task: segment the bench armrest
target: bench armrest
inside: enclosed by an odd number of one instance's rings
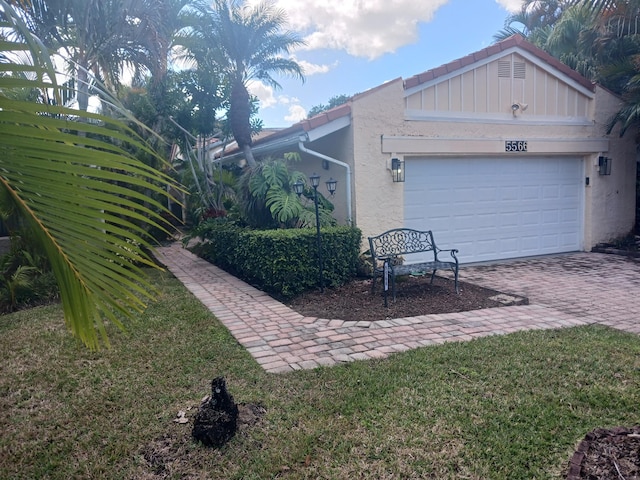
[[[440,249],[438,248],[436,252],[436,256],[442,252],[450,252],[451,257],[454,259],[456,264],[458,264],[458,260],[456,254],[460,251],[457,249]]]

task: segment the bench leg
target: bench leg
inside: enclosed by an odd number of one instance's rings
[[[375,292],[376,280],[377,276],[375,272],[373,274],[373,279],[372,283],[371,294],[374,294]]]
[[[392,288],[393,300],[395,303],[396,299],[396,292],[395,279],[395,275],[393,274],[391,276],[392,278],[391,282],[392,284]]]
[[[456,293],[459,294],[458,275],[458,270],[454,268],[450,268],[454,274],[454,284]],[[431,276],[431,284],[433,283],[437,270],[434,270]]]
[[[454,273],[455,290],[457,294],[459,294],[458,277],[458,269],[456,268],[457,269],[452,269]]]

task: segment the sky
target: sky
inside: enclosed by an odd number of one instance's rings
[[[261,100],[258,117],[262,119],[264,128],[286,127],[306,118],[308,109],[328,102],[331,97],[338,95],[356,95],[398,77],[406,78],[444,64],[491,45],[495,34],[501,30],[508,15],[520,9],[523,0],[276,0],[276,5],[286,12],[289,23],[287,28],[306,41],[306,46],[292,52],[292,57],[305,69],[305,81],[281,76],[274,77],[282,87],[276,90],[258,83],[250,84],[250,91]]]

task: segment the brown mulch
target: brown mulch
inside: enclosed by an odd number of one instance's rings
[[[412,277],[399,277],[396,281],[396,301],[392,299],[391,284],[388,291],[387,308],[384,304],[384,292],[380,281],[378,280],[375,293],[371,294],[371,279],[356,279],[338,288],[325,288],[324,292],[316,291],[308,292],[286,302],[292,309],[306,316],[330,319],[339,319],[347,321],[371,321],[410,317],[429,314],[458,312],[503,306],[511,303],[507,300],[502,302],[496,299],[500,292],[460,281],[460,293],[456,295],[453,280],[437,276],[430,285],[430,275]],[[516,304],[528,304],[527,298],[516,297]]]
[[[603,479],[640,480],[640,425],[631,428],[621,427],[610,429],[598,428],[587,434],[584,440],[580,443],[569,464],[569,470],[565,480],[598,480]]]

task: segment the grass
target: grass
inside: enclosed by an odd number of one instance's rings
[[[219,322],[170,275],[155,274],[162,293],[148,311],[129,324],[127,334],[111,331],[112,349],[94,353],[88,352],[65,332],[60,307],[47,306],[0,317],[0,478],[192,479],[343,479],[347,478],[530,479],[561,478],[576,444],[593,428],[638,424],[640,417],[640,337],[597,326],[551,331],[535,331],[413,350],[378,361],[356,362],[336,367],[278,375],[265,373]],[[188,410],[191,417],[214,376],[224,375],[237,402],[260,403],[268,411],[258,424],[242,430],[221,450],[209,450],[191,441],[190,426],[172,422],[179,410]]]

